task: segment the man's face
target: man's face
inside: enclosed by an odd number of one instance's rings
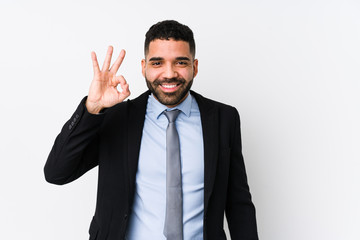
[[[142,62],[142,73],[146,80],[148,88],[159,102],[169,107],[173,107],[181,103],[186,97],[191,87],[193,79],[196,75],[198,70],[198,59],[194,60],[190,50],[189,43],[184,41],[166,40],[157,39],[149,43],[149,50]]]

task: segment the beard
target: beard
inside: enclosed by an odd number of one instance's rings
[[[148,88],[159,102],[167,106],[175,106],[182,102],[189,91],[192,85],[193,81],[193,79],[187,82],[182,78],[174,78],[170,79],[162,80],[157,79],[152,82],[151,82],[145,77],[146,83]],[[181,84],[180,88],[177,91],[169,93],[168,92],[164,92],[160,89],[160,85],[165,83],[172,84]]]

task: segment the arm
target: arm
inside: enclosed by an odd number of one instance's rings
[[[104,114],[96,115],[90,114],[86,109],[85,104],[86,98],[84,98],[70,119],[65,124],[55,141],[44,168],[45,177],[48,182],[56,184],[64,184],[73,181],[98,164],[98,131],[104,118]]]
[[[231,236],[232,239],[247,240],[258,240],[255,211],[255,208],[251,200],[251,196],[249,189],[242,152],[240,126],[240,119],[237,110],[234,108],[235,113],[234,132],[231,150],[231,156],[229,172],[229,180],[226,209],[226,215]]]
[[[129,86],[123,76],[115,76],[125,56],[125,50],[121,51],[119,56],[111,67],[110,66],[113,49],[110,45],[102,69],[100,70],[95,52],[91,53],[94,72],[94,77],[90,87],[88,97],[84,98],[71,118],[64,126],[61,132],[57,137],[48,158],[44,168],[45,177],[47,181],[56,184],[64,184],[73,181],[98,164],[98,148],[99,140],[98,133],[105,114],[99,114],[101,110],[115,105],[121,102],[130,95]],[[121,92],[116,89],[119,84],[122,90]]]

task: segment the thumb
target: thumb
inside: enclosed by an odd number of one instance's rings
[[[116,77],[117,86],[119,83],[121,88],[121,89],[119,93],[119,100],[123,101],[126,98],[130,95],[129,85],[125,79],[121,74],[120,76]]]

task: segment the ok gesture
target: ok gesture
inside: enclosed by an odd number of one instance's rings
[[[95,114],[99,113],[102,109],[110,107],[116,104],[121,102],[130,95],[129,86],[125,79],[122,75],[116,77],[116,74],[125,56],[125,51],[122,49],[118,57],[111,67],[110,67],[113,50],[113,46],[109,46],[104,63],[101,70],[100,70],[99,66],[95,52],[92,52],[91,55],[93,65],[94,75],[92,82],[90,86],[88,97],[86,103],[86,107],[89,113]],[[117,86],[120,84],[122,91],[118,91]]]

